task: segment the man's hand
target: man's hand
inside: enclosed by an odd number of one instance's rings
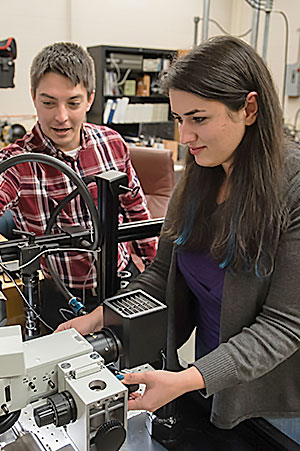
[[[146,384],[145,394],[135,393],[130,394],[128,405],[128,410],[145,410],[153,412],[186,392],[204,388],[205,386],[201,373],[194,367],[190,367],[189,369],[179,372],[159,371],[149,371],[137,373],[130,373],[124,374],[124,384]]]
[[[75,318],[61,324],[57,328],[54,333],[73,328],[77,330],[81,335],[86,335],[93,332],[99,331],[103,326],[103,307],[99,306],[92,312],[86,315]]]

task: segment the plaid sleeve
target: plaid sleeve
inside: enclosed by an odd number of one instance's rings
[[[19,195],[20,179],[20,174],[17,167],[13,167],[5,171],[0,174],[0,215],[4,213],[4,212],[13,202],[16,203]],[[8,159],[13,155],[9,147],[0,151],[0,163]]]

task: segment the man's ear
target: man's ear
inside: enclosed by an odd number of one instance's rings
[[[95,92],[94,90],[91,94],[89,100],[88,98],[88,103],[87,110],[85,111],[89,111],[93,103],[95,96]]]
[[[245,125],[249,126],[253,124],[255,122],[257,115],[258,109],[257,96],[257,92],[253,91],[251,91],[247,96],[245,104],[245,116],[246,114],[245,121]]]
[[[35,104],[35,97],[33,88],[30,89],[30,90],[33,103]]]

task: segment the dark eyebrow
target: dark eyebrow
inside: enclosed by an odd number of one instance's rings
[[[82,94],[78,94],[78,95],[73,96],[68,99],[68,100],[72,100],[81,99],[83,98],[83,95]],[[45,97],[49,99],[56,100],[56,98],[46,93],[41,93],[40,96]]]
[[[195,109],[193,110],[192,110],[188,112],[184,113],[184,116],[188,116],[192,115],[196,113],[204,113],[208,111],[204,110]],[[172,111],[172,115],[175,116],[179,117],[179,115],[177,113],[173,112]]]
[[[40,93],[41,98],[42,97],[45,97],[50,99],[54,99],[56,98],[45,93]]]
[[[184,116],[188,116],[192,115],[196,113],[202,113],[207,111],[205,110],[193,109],[195,110],[192,110],[188,112],[184,113]]]
[[[84,95],[80,94],[73,96],[68,99],[69,100],[73,100],[80,99],[84,98]]]

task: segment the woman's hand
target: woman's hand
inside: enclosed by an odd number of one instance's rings
[[[151,371],[136,373],[131,373],[124,374],[124,384],[145,384],[146,386],[144,394],[132,393],[128,401],[128,410],[141,410],[154,411],[185,393],[191,391],[204,388],[205,386],[201,373],[194,367],[180,372],[158,371]]]
[[[103,307],[99,306],[92,312],[86,315],[75,318],[61,324],[57,328],[54,333],[73,328],[77,330],[81,335],[86,335],[93,332],[99,331],[103,326]]]

